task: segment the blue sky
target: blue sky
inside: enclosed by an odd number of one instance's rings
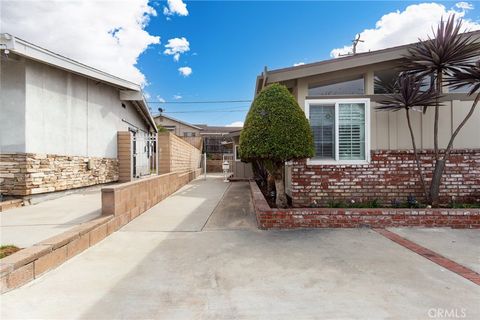
[[[244,100],[252,99],[256,77],[266,65],[270,69],[288,67],[300,62],[313,62],[330,58],[332,49],[349,45],[354,35],[366,29],[375,28],[376,22],[386,14],[397,11],[401,13],[411,4],[417,5],[422,2],[378,1],[330,1],[301,2],[269,1],[260,2],[246,1],[239,2],[227,1],[187,1],[188,16],[162,14],[165,2],[150,2],[158,13],[145,28],[148,33],[161,36],[161,44],[149,47],[139,58],[137,66],[146,77],[149,85],[145,88],[153,102],[159,97],[167,101]],[[248,109],[249,102],[230,104],[163,104],[166,114],[193,123],[207,123],[213,125],[225,125],[244,120],[246,112],[205,112],[209,110]],[[163,54],[169,38],[188,38],[189,51],[180,54],[179,61],[174,61],[173,56]],[[479,8],[472,8],[475,4],[467,6],[468,10],[462,9],[458,2],[440,2],[447,10],[454,9],[464,13],[466,18],[474,22],[480,21]],[[386,34],[375,44],[376,39],[369,42],[373,49],[383,46],[395,36]],[[189,66],[193,71],[188,77],[182,76],[177,68]],[[411,32],[418,26],[409,24],[406,28]],[[156,111],[159,105],[151,104],[152,109]],[[391,23],[401,23],[401,18]],[[421,11],[414,6],[415,12]]]

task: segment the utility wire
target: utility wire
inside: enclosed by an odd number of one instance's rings
[[[253,100],[213,100],[211,101],[147,101],[147,103],[152,104],[205,104],[224,103],[239,103],[250,102]]]
[[[209,113],[228,112],[244,112],[249,110],[247,109],[240,109],[238,110],[211,110],[193,111],[179,111],[165,112],[167,111],[162,112],[162,114],[166,114],[181,113]]]

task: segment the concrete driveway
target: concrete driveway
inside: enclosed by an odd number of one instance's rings
[[[247,183],[224,184],[220,178],[211,177],[206,180],[196,180],[116,233],[42,277],[1,297],[1,319],[28,318],[62,319],[340,319],[428,319],[446,310],[464,313],[466,319],[480,319],[480,287],[475,284],[368,229],[262,231],[255,229]],[[471,241],[471,236],[463,236],[459,232],[456,242]],[[465,255],[473,254],[470,247],[466,246]],[[478,241],[477,236],[473,235],[473,241]]]

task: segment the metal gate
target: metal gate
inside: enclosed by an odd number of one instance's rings
[[[133,152],[132,156],[133,178],[139,178],[148,175],[157,173],[158,164],[157,149],[157,142],[156,135],[142,132],[134,132],[132,140],[132,148]]]
[[[223,154],[222,164],[226,162],[228,162],[229,166],[229,169],[227,173],[226,174],[227,177],[229,177],[233,175],[233,173],[234,167],[233,169],[234,163],[234,154]]]

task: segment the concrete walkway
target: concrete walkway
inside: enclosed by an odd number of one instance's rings
[[[38,242],[63,232],[71,228],[84,222],[88,221],[101,215],[101,187],[98,187],[68,195],[55,199],[46,201],[36,204],[9,210],[5,212],[0,213],[0,243],[3,245],[8,244],[12,244],[22,248],[28,247]]]
[[[205,181],[198,179],[106,239],[52,271],[21,288],[4,294],[1,298],[1,319],[12,319],[263,319],[428,319],[432,309],[465,311],[466,319],[480,319],[480,287],[368,229],[261,231],[252,226],[253,213],[250,209],[246,184],[241,182],[224,184],[220,178],[211,177]]]

